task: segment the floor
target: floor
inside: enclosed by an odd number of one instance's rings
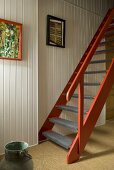
[[[66,162],[66,159],[67,151],[60,147],[48,141],[38,145],[30,148],[29,151],[29,152],[32,156],[33,160],[34,170],[114,170],[114,120],[112,121],[107,121],[106,125],[95,128],[94,131],[91,136],[90,139],[80,160],[76,163],[68,165]]]
[[[66,159],[67,151],[56,145],[48,141],[41,144],[37,146],[30,148],[29,153],[32,155],[33,159],[34,166],[34,170],[114,170],[114,121],[107,121],[107,123],[105,126],[97,127],[92,134],[90,139],[80,160],[76,163],[68,165],[66,162]]]

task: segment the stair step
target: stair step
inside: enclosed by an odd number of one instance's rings
[[[109,26],[109,28],[113,26],[114,26],[114,25],[113,21]]]
[[[70,111],[76,113],[78,113],[78,107],[71,106],[67,105],[58,105],[60,106],[55,106],[58,108],[62,110]],[[88,110],[84,110],[84,113],[88,112],[86,111]]]
[[[111,49],[103,50],[96,51],[94,54],[95,55],[106,53],[114,51],[114,48]]]
[[[57,106],[58,108],[64,110],[73,112],[77,113],[78,112],[78,108],[73,106],[65,105],[60,105],[62,106]]]
[[[91,64],[95,64],[100,63],[111,62],[113,60],[109,59],[105,59],[103,60],[94,60],[89,63]]]
[[[89,95],[84,95],[84,99],[94,99],[94,97]],[[74,98],[78,98],[78,94],[73,94],[72,98],[73,97]]]
[[[114,18],[112,18],[111,24],[114,24]]]
[[[90,85],[94,85],[92,86],[96,85],[100,85],[100,83],[90,83],[84,82],[84,86]],[[68,84],[72,84],[72,82],[71,82]]]
[[[99,86],[101,84],[99,83],[90,83],[86,82],[85,84],[84,82],[84,86]]]
[[[108,31],[114,30],[114,25],[113,24],[111,25],[107,28],[107,32]]]
[[[103,46],[110,43],[114,42],[114,40],[109,40],[111,41],[106,41],[100,42],[99,46]]]
[[[68,128],[75,132],[76,132],[77,128],[77,126],[76,122],[75,122],[68,120],[60,118],[50,118],[49,121],[53,123],[58,124],[60,125]]]
[[[100,70],[98,71],[86,71],[85,74],[97,74],[102,73],[106,73],[106,70]]]
[[[94,97],[89,95],[84,95],[84,99],[94,99]],[[78,94],[74,94],[73,93],[72,98],[78,98]],[[67,95],[65,93],[62,95]]]
[[[105,34],[105,36],[114,36],[114,31],[107,31]]]
[[[69,149],[73,141],[74,140],[69,137],[65,136],[64,136],[56,132],[52,131],[47,131],[43,132],[43,135],[47,138],[59,145],[66,149]]]

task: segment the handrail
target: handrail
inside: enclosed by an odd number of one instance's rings
[[[74,72],[77,73],[77,74],[69,88],[66,94],[66,100],[69,101],[78,85],[87,67],[93,56],[95,51],[103,36],[106,31],[106,30],[111,22],[114,15],[114,8],[110,9],[109,9],[106,15],[103,20],[94,36],[87,49],[82,57],[81,61],[80,62]]]

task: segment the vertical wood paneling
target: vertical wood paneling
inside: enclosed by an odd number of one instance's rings
[[[16,122],[16,139],[21,139],[22,137],[22,64],[21,62],[17,62],[16,65],[16,91],[15,95],[16,105],[16,112],[15,116]],[[23,0],[19,0],[21,1],[16,1],[16,18],[18,22],[23,22]],[[24,42],[23,43],[24,45]],[[24,57],[24,54],[23,55]]]
[[[9,141],[10,139],[10,70],[11,72],[10,67],[11,61],[4,60],[4,141]],[[10,19],[11,14],[10,11],[11,6],[10,2],[12,1],[7,0],[3,1],[5,2],[5,10],[4,8],[5,12],[4,10],[5,19],[8,18],[6,19]]]
[[[32,129],[33,117],[31,113],[33,113],[33,107],[32,109],[33,105],[33,97],[32,93],[34,92],[32,92],[33,86],[33,78],[32,74],[33,70],[33,57],[32,59],[33,53],[33,49],[31,49],[32,43],[33,43],[32,39],[33,41],[32,36],[33,29],[32,25],[33,21],[32,20],[33,16],[33,12],[30,17],[30,22],[28,19],[30,26],[29,30],[28,34],[29,32],[29,37],[30,39],[28,45],[28,69],[29,67],[28,72],[28,130],[29,134],[28,135],[29,143],[32,143],[32,138],[29,138],[29,136],[32,136]],[[28,7],[28,11],[32,10],[31,9],[30,2],[31,0],[24,2],[29,4]]]
[[[0,18],[22,23],[23,25],[23,61],[16,61],[0,60],[0,95],[1,93],[0,102],[0,153],[4,152],[4,145],[8,142],[16,140],[23,140],[29,143],[29,145],[33,145],[37,143],[38,123],[38,4],[37,0],[19,0],[21,1],[15,0],[0,0]]]
[[[10,66],[10,77],[9,75],[10,81],[10,90],[9,88],[10,92],[10,100],[9,98],[10,102],[10,140],[14,140],[16,135],[16,129],[15,131],[16,127],[16,113],[15,115],[16,111],[16,101],[15,97],[16,91],[16,61],[12,62],[14,61],[11,61]],[[11,11],[10,14],[11,15],[10,18],[12,20],[16,20],[16,2],[15,0],[11,0],[10,3],[11,6],[10,11]],[[11,123],[12,122],[14,123]]]
[[[33,94],[33,109],[32,111],[33,115],[32,113],[33,119],[32,130],[33,142],[31,143],[36,143],[37,141],[36,142],[37,138],[36,138],[38,135],[38,114],[35,113],[38,113],[38,21],[37,23],[38,19],[38,1],[36,0],[34,8],[33,18],[32,18],[34,26],[32,34],[33,38],[33,54],[34,58],[33,63],[33,90],[32,88]],[[37,22],[36,20],[37,18]],[[37,107],[34,107],[35,106]]]
[[[67,82],[82,56],[84,52],[96,31],[104,15],[109,7],[112,3],[112,0],[110,1],[110,5],[107,4],[108,0],[99,0],[101,1],[93,0],[62,0],[39,0],[39,128],[41,127],[47,116],[51,110],[56,101]],[[66,20],[66,45],[65,49],[58,48],[56,47],[46,46],[46,17],[48,14],[56,16],[62,18]],[[95,95],[98,88],[85,88],[85,94],[91,94]],[[98,124],[103,124],[105,121],[105,107],[98,122]],[[101,81],[101,76],[92,76],[90,80],[94,82],[97,81]],[[77,119],[72,116],[72,112],[63,116],[68,118]],[[77,101],[72,100],[70,104],[77,105]],[[94,66],[89,70],[96,69],[100,69],[96,66],[91,65]],[[91,77],[87,76],[85,78],[87,82]],[[90,105],[86,100],[85,105]],[[101,66],[105,68],[104,64]]]
[[[100,1],[96,0],[63,0],[69,3],[79,7],[85,10],[87,10],[91,12],[95,13],[99,15],[104,16],[104,15],[108,9],[113,7],[114,5],[114,1],[112,0],[98,0]]]
[[[0,151],[3,152],[4,138],[4,61],[2,60],[0,60],[0,80],[1,78],[0,87],[0,92],[1,90],[0,95],[0,137],[1,135],[0,140]],[[0,2],[0,6],[2,6],[1,10],[0,11],[0,15],[3,19],[4,15],[4,0],[1,0]]]
[[[30,39],[30,35],[28,38],[28,36],[30,29],[28,26],[29,24],[28,11],[29,13],[28,9],[29,3],[28,4],[26,0],[23,1],[23,24],[26,25],[23,28],[23,43],[25,44],[25,48],[23,50],[23,54],[24,58],[23,56],[22,67],[22,76],[21,74],[22,78],[22,120],[21,124],[22,128],[21,127],[22,133],[22,139],[23,137],[26,142],[26,140],[28,141],[29,132],[28,130],[29,126],[28,121],[29,123],[28,110],[28,58],[30,57],[29,55],[29,51],[28,46]],[[26,5],[26,8],[24,8],[25,7]],[[26,116],[26,120],[25,118]]]

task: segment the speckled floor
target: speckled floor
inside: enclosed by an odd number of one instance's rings
[[[66,159],[67,151],[56,145],[48,141],[33,147],[29,150],[30,153],[33,157],[34,166],[34,170],[114,170],[114,121],[108,121],[106,125],[105,126],[97,127],[92,134],[90,139],[80,160],[76,163],[68,165],[66,162]]]
[[[67,151],[56,145],[48,141],[38,145],[30,148],[29,151],[33,158],[34,170],[114,170],[114,121],[108,121],[106,125],[99,127],[95,128],[88,143],[82,156],[81,157],[80,161],[79,161],[76,163],[68,165],[66,162],[66,159]]]

